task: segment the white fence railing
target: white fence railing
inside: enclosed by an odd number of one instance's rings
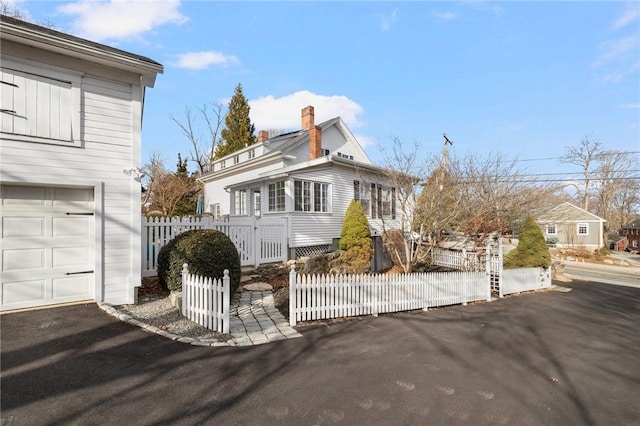
[[[270,262],[287,261],[288,238],[287,219],[283,217],[279,218],[234,217],[225,219],[214,219],[210,216],[173,218],[162,217],[148,218],[142,215],[142,276],[157,276],[157,259],[161,248],[178,235],[186,231],[194,229],[216,229],[226,234],[236,246],[243,266],[254,266]]]
[[[505,269],[502,273],[502,285],[500,291],[500,296],[520,292],[537,290],[551,287],[551,268],[519,268],[517,269]]]
[[[295,265],[292,265],[289,282],[290,298],[289,322],[293,327],[299,321],[303,321],[405,311],[458,304],[482,300],[490,300],[491,296],[487,273],[483,272],[446,272],[387,275],[300,275],[295,272]]]
[[[483,271],[487,273],[490,281],[491,291],[498,293],[502,296],[501,289],[503,266],[502,244],[499,240],[497,245],[487,244],[484,250],[477,252],[462,250],[442,249],[444,248],[434,247],[431,252],[432,264],[462,271]]]
[[[224,270],[224,275],[222,279],[217,279],[190,274],[188,270],[188,265],[184,263],[182,273],[182,314],[190,320],[206,328],[223,333],[229,333],[230,295],[230,279],[228,270]]]

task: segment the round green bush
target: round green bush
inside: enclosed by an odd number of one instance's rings
[[[236,248],[232,241],[222,232],[215,230],[191,230],[179,235],[162,248],[158,256],[158,277],[163,286],[170,290],[182,291],[182,268],[184,263],[188,263],[189,273],[221,280],[225,269],[229,270],[231,292],[234,292],[239,287],[241,274],[240,259]]]

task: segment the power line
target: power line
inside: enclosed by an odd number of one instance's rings
[[[561,157],[553,157],[541,158],[521,159],[517,159],[513,161],[520,162],[540,161],[555,160],[559,160],[566,159],[566,155]],[[615,155],[622,154],[620,155],[627,154],[636,154],[640,153],[640,151],[615,151],[611,152],[604,152],[597,155],[598,156],[606,156]]]

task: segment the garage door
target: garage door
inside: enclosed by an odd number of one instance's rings
[[[94,237],[95,231],[93,189],[2,185],[0,192],[1,310],[6,310],[94,299]]]

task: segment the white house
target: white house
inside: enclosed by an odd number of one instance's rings
[[[140,227],[140,190],[141,130],[145,88],[154,86],[157,74],[163,72],[162,65],[150,59],[2,15],[0,22],[1,97],[0,184],[1,310],[6,310],[88,300],[117,304],[134,302],[135,288],[140,285],[141,268]]]
[[[374,236],[381,232],[383,219],[388,227],[392,222],[396,228],[399,215],[396,191],[385,170],[374,165],[341,118],[337,117],[316,125],[314,121],[314,107],[308,106],[302,110],[301,129],[296,131],[269,138],[266,131],[259,132],[258,142],[228,156],[218,159],[213,165],[212,171],[202,177],[206,210],[215,216],[284,217],[288,219],[288,244],[291,258],[325,252],[332,248],[340,237],[344,215],[349,204],[355,198],[361,201],[367,213]]]

